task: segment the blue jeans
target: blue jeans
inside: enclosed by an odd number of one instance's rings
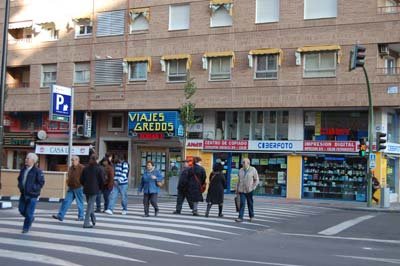
[[[111,189],[105,188],[96,195],[96,211],[101,211],[101,196],[103,196],[104,202],[104,211],[108,209],[109,203],[110,194],[112,191],[112,187]]]
[[[110,199],[108,209],[112,211],[113,211],[114,207],[115,207],[116,201],[118,197],[118,194],[121,194],[121,205],[123,210],[126,211],[127,211],[127,207],[128,197],[127,192],[128,188],[128,184],[125,184],[121,185],[114,185],[110,195]]]
[[[64,219],[64,217],[67,211],[75,198],[78,210],[78,218],[80,219],[84,217],[84,210],[83,195],[83,191],[82,187],[79,188],[73,189],[69,188],[66,194],[65,198],[60,207],[58,215],[61,219]]]
[[[250,193],[239,193],[240,199],[240,203],[239,218],[242,219],[243,219],[245,207],[245,203],[247,200],[247,204],[249,213],[249,217],[252,218],[254,217],[254,211],[253,206],[254,208],[253,201],[253,192],[248,192]]]
[[[30,228],[34,219],[34,213],[37,201],[37,198],[27,198],[23,195],[21,195],[19,200],[19,204],[18,208],[20,213],[23,217],[25,217],[23,226],[23,230],[24,230],[28,231]]]

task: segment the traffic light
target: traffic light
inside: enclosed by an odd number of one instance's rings
[[[359,151],[359,155],[360,157],[364,157],[366,153],[367,148],[366,144],[366,140],[365,138],[361,138],[360,140],[359,138],[360,146]]]
[[[382,132],[377,132],[376,135],[376,149],[379,153],[380,150],[384,150],[386,149],[386,145],[385,145],[387,141],[385,138],[387,134]]]
[[[349,71],[351,71],[358,67],[363,67],[365,63],[365,56],[366,48],[357,44],[353,46],[350,52],[350,58],[349,67]]]

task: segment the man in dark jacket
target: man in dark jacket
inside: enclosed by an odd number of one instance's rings
[[[87,209],[83,226],[83,228],[92,228],[96,223],[96,219],[94,211],[94,205],[97,195],[102,188],[105,176],[105,173],[101,167],[97,163],[97,157],[95,154],[91,154],[89,161],[89,165],[84,168],[81,176],[80,181],[83,187],[83,191],[86,196],[87,202]],[[89,219],[91,219],[93,225],[90,225]]]
[[[202,187],[205,183],[206,179],[206,173],[204,167],[201,166],[201,161],[203,160],[199,157],[194,157],[194,163],[193,167],[189,168],[188,173],[188,201],[192,202],[193,210],[193,216],[198,216],[198,202],[203,201],[202,191]]]
[[[28,233],[34,219],[34,213],[38,197],[45,182],[44,177],[42,170],[35,166],[38,160],[37,154],[33,153],[28,153],[25,159],[25,166],[20,171],[18,178],[18,187],[20,191],[21,195],[19,201],[19,211],[21,215],[25,217],[22,233]]]
[[[185,160],[181,162],[185,163],[184,164],[184,166],[180,174],[178,183],[177,188],[177,195],[176,210],[172,213],[175,214],[181,214],[182,206],[185,199],[186,198],[188,202],[190,208],[193,209],[192,203],[188,199],[188,192],[189,164],[189,160]]]

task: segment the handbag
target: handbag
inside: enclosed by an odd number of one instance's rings
[[[240,197],[239,196],[235,196],[234,200],[235,202],[236,212],[239,212],[240,208]]]
[[[200,192],[203,193],[205,192],[206,188],[206,183],[201,184],[200,181],[196,175],[196,174],[193,173],[196,180],[200,187]]]

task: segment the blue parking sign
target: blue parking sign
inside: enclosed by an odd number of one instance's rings
[[[69,120],[71,113],[71,107],[72,89],[68,87],[65,87],[57,85],[53,85],[51,89],[50,102],[50,112],[49,119],[55,121],[65,122],[69,122]]]

